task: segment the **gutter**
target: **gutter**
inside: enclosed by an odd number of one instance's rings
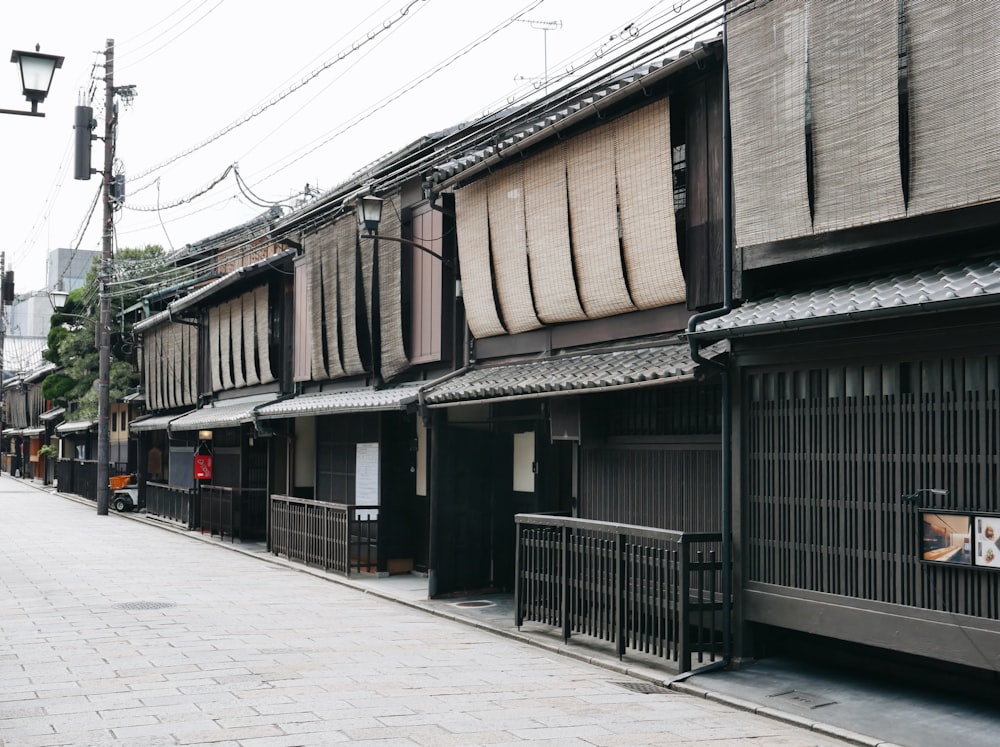
[[[700,344],[695,335],[698,323],[729,314],[733,307],[733,255],[731,145],[729,99],[728,22],[724,9],[723,22],[722,102],[723,135],[722,154],[723,193],[722,206],[724,298],[722,307],[693,315],[688,321],[687,332],[691,358],[697,364],[719,370],[722,382],[721,420],[722,464],[721,486],[722,574],[722,595],[725,607],[722,617],[723,651],[719,666],[728,666],[732,657],[733,577],[732,548],[732,442],[731,383],[728,363],[721,363],[704,357],[699,350]]]

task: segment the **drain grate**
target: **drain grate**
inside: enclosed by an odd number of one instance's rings
[[[118,609],[129,610],[152,610],[170,608],[176,606],[175,602],[152,601],[135,601],[133,602],[126,602],[115,604],[114,607]]]
[[[470,601],[466,601],[453,603],[454,606],[464,608],[482,608],[495,606],[495,603],[485,600],[472,600]]]
[[[671,694],[673,691],[664,686],[648,682],[620,681],[614,681],[610,683],[628,690],[641,694]]]
[[[836,701],[817,695],[794,689],[773,694],[768,697],[780,699],[805,708],[812,709],[818,708],[836,703]]]

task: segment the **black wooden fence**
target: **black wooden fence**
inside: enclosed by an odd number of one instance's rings
[[[629,650],[672,662],[680,672],[691,670],[693,664],[713,661],[722,654],[722,616],[729,613],[720,594],[722,565],[718,558],[722,535],[718,533],[690,533],[538,514],[520,514],[515,517],[517,530],[515,603],[516,625],[531,621],[559,628],[565,641],[575,634],[613,643],[620,658]]]
[[[198,508],[197,493],[188,488],[147,481],[145,487],[145,504],[147,514],[154,515],[183,524],[188,528],[193,528],[200,515]]]
[[[97,500],[97,462],[82,460],[58,460],[56,467],[56,473],[57,487],[60,492],[78,495],[93,501]]]
[[[242,489],[210,485],[201,485],[200,506],[197,529],[231,539],[250,540],[265,539],[267,534],[266,519],[266,491],[262,489]]]
[[[269,545],[272,553],[304,564],[347,575],[353,572],[377,570],[378,506],[357,506],[325,502],[272,494],[270,498]]]

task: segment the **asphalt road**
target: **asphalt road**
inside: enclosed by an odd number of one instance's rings
[[[643,692],[645,683],[313,576],[115,515],[98,517],[94,507],[41,491],[7,476],[0,476],[0,745],[64,745],[428,745],[710,745],[714,747],[840,745],[846,742],[708,700],[673,691]]]

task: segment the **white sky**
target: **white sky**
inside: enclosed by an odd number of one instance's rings
[[[0,115],[1,162],[0,201],[7,267],[14,269],[18,294],[45,286],[48,249],[72,246],[100,183],[98,174],[87,182],[73,180],[73,109],[95,75],[102,76],[103,50],[108,37],[116,44],[115,85],[135,84],[139,95],[129,109],[121,105],[117,157],[130,179],[203,141],[268,101],[411,6],[406,18],[265,112],[200,150],[127,185],[127,203],[139,208],[170,204],[206,186],[234,162],[257,196],[284,201],[309,184],[324,190],[336,186],[358,169],[428,133],[456,124],[501,104],[527,78],[541,78],[547,58],[551,75],[594,51],[634,21],[638,28],[692,0],[491,0],[388,0],[382,4],[335,1],[167,0],[159,2],[42,0],[6,6],[0,38],[0,54],[6,63],[9,49],[34,49],[66,57],[39,118]],[[175,249],[246,221],[263,211],[242,198],[232,175],[205,196],[178,208],[147,212],[126,209],[117,213],[117,246],[139,247],[152,243]],[[527,7],[526,19],[563,22],[561,28],[546,32],[515,22],[447,68],[414,87],[409,84]],[[0,65],[0,109],[27,109],[15,64]],[[101,250],[99,204],[79,248]],[[345,125],[388,98],[388,104],[346,132]],[[93,167],[103,165],[103,141],[93,141]],[[97,101],[103,106],[104,80],[96,80]],[[95,109],[101,136],[104,116]]]

